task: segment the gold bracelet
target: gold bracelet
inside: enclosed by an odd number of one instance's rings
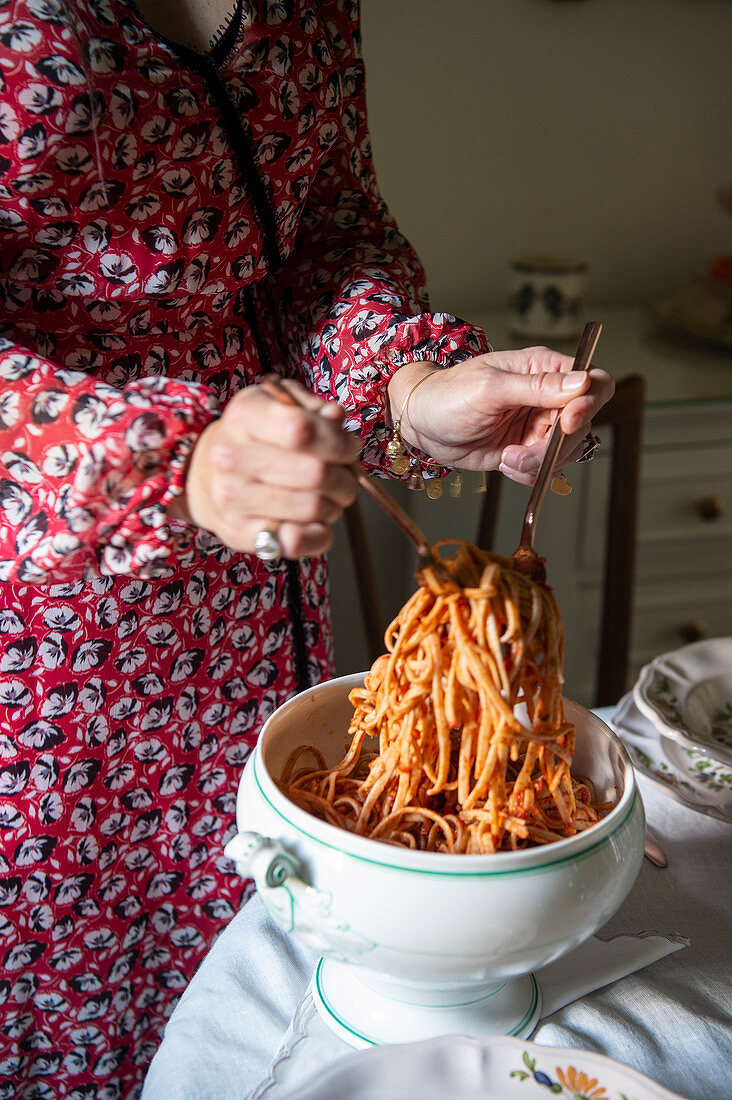
[[[425,489],[423,471],[431,475],[426,487],[427,495],[433,500],[441,496],[443,490],[442,477],[445,468],[429,457],[423,459],[413,451],[401,434],[401,427],[411,396],[420,385],[436,372],[432,371],[421,376],[408,392],[401,411],[393,426],[393,436],[386,448],[386,453],[390,461],[392,473],[400,477],[409,472],[407,483],[408,487],[416,491]],[[461,485],[461,475],[457,473],[460,480],[457,484]]]

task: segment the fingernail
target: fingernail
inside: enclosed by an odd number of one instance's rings
[[[585,383],[585,372],[573,371],[564,375],[562,379],[562,390],[568,392],[573,392],[582,388]]]
[[[504,463],[500,463],[498,468],[501,473],[506,477],[510,479],[516,479],[518,472],[515,468],[509,466]]]
[[[509,477],[513,481],[518,482],[518,484],[523,485],[526,475],[521,472],[516,466],[507,466],[504,461],[500,463],[499,468],[504,477]]]
[[[499,469],[507,478],[516,479],[523,475],[530,475],[534,474],[538,471],[539,461],[531,456],[520,458],[517,464],[511,465],[505,462],[500,462]]]

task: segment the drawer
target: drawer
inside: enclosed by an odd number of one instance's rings
[[[690,533],[724,531],[732,535],[732,445],[700,446],[690,451],[678,447],[652,451],[643,455],[639,513],[639,534],[644,538],[662,539],[668,537],[678,537]]]
[[[728,573],[715,579],[707,577],[694,583],[683,581],[660,585],[646,585],[639,592],[635,602],[631,646],[632,661],[638,665],[645,663],[661,653],[677,648],[689,642],[706,637],[732,636],[732,592]]]
[[[643,442],[644,449],[665,448],[671,443],[675,446],[696,446],[713,442],[729,445],[732,441],[732,401],[726,399],[713,401],[698,401],[675,403],[659,403],[646,406],[644,411]]]
[[[697,569],[701,555],[707,569],[724,569],[732,562],[732,444],[688,448],[683,447],[656,449],[643,455],[639,500],[637,573],[640,579],[679,574]],[[609,456],[601,455],[591,466],[582,483],[584,517],[578,540],[578,565],[588,579],[598,580],[601,574],[604,551],[605,514],[610,472]]]
[[[659,584],[646,584],[636,589],[632,619],[630,666],[626,688],[630,689],[643,665],[660,654],[677,648],[698,637],[732,636],[732,587],[729,582],[729,573],[721,574],[716,578],[707,574],[700,579],[666,582]],[[580,702],[591,703],[596,673],[597,648],[599,643],[601,611],[601,587],[594,584],[582,584],[564,617],[566,634],[565,671],[566,694]]]
[[[712,533],[690,532],[679,538],[659,538],[640,536],[638,540],[636,559],[636,583],[676,578],[679,582],[698,575],[699,570],[715,573],[727,570],[725,589],[732,592],[732,533],[719,530]]]

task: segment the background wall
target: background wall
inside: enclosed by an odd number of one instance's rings
[[[425,263],[434,304],[467,316],[504,304],[507,264],[517,253],[550,251],[574,254],[590,262],[589,288],[596,301],[648,299],[684,283],[718,251],[723,240],[732,252],[732,223],[714,200],[714,190],[732,178],[732,1],[721,0],[361,0],[370,122],[377,170],[383,194]]]
[[[689,282],[720,252],[732,253],[732,221],[715,200],[715,190],[732,182],[732,0],[361,0],[371,135],[382,193],[426,266],[433,306],[475,321],[505,305],[510,258],[525,253],[566,253],[588,261],[588,303],[651,302]],[[367,668],[345,537],[340,529],[332,563],[338,671]],[[365,501],[386,615],[395,612],[413,586],[413,557],[403,541]],[[418,515],[432,537],[474,537],[478,497],[468,492],[460,501],[418,502]],[[416,495],[402,490],[399,498],[413,506]]]

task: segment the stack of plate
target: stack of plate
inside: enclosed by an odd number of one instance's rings
[[[717,638],[691,644],[658,657],[643,668],[631,694],[623,698],[610,720],[628,748],[636,770],[680,802],[705,814],[732,823],[732,638]]]

